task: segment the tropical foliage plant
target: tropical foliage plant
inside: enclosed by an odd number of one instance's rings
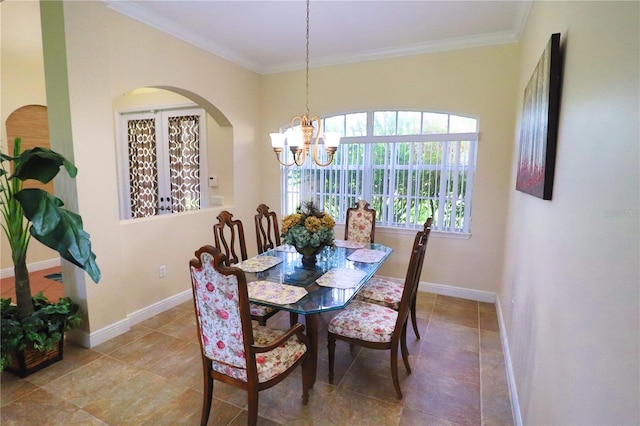
[[[44,350],[60,339],[63,330],[78,325],[80,320],[76,305],[67,298],[60,299],[59,303],[51,303],[40,294],[32,297],[27,266],[27,250],[32,237],[59,253],[61,257],[86,271],[95,283],[99,282],[101,273],[92,251],[89,234],[83,229],[82,220],[79,215],[63,208],[64,202],[41,188],[24,188],[25,181],[34,180],[44,183],[50,182],[63,167],[72,179],[77,175],[77,168],[61,155],[47,148],[36,147],[21,152],[21,139],[16,137],[12,156],[0,153],[0,211],[2,215],[2,228],[9,242],[14,269],[16,297],[17,306],[12,305],[10,299],[2,299],[2,367],[4,367],[5,355],[10,349],[19,349],[30,342],[36,349]]]

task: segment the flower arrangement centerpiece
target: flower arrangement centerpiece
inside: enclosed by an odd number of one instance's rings
[[[283,219],[282,232],[281,236],[284,243],[293,246],[303,257],[302,261],[304,266],[309,267],[313,267],[316,262],[316,255],[326,246],[333,246],[334,236],[333,230],[335,225],[334,219],[327,213],[319,210],[313,202],[304,202],[298,208],[296,213],[287,216]]]

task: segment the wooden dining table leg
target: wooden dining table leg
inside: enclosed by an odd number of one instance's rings
[[[315,313],[305,315],[306,331],[309,338],[310,351],[311,367],[311,383],[310,388],[312,388],[315,383],[316,377],[318,358],[318,325],[319,321],[318,319],[320,314]]]

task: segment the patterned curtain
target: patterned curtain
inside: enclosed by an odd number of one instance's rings
[[[128,120],[128,144],[131,218],[152,216],[158,214],[158,190],[156,136],[156,126],[155,119],[149,119]]]
[[[199,131],[199,116],[195,115],[177,116],[168,118],[169,157],[170,169],[171,209],[172,213],[200,209],[200,165],[199,146],[200,142]]]

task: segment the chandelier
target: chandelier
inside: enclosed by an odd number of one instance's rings
[[[309,24],[310,0],[306,0],[306,114],[294,117],[291,121],[290,128],[284,133],[270,133],[271,143],[273,149],[280,164],[287,167],[293,165],[302,166],[308,156],[312,157],[314,162],[319,166],[323,167],[331,164],[335,153],[339,144],[341,135],[337,132],[330,132],[322,133],[322,123],[319,117],[310,115],[309,102]],[[285,144],[285,140],[293,156],[293,161],[289,163],[282,162],[281,155]],[[327,155],[327,162],[321,162],[318,157],[318,145],[322,137]],[[312,142],[313,140],[313,153],[309,155]]]

